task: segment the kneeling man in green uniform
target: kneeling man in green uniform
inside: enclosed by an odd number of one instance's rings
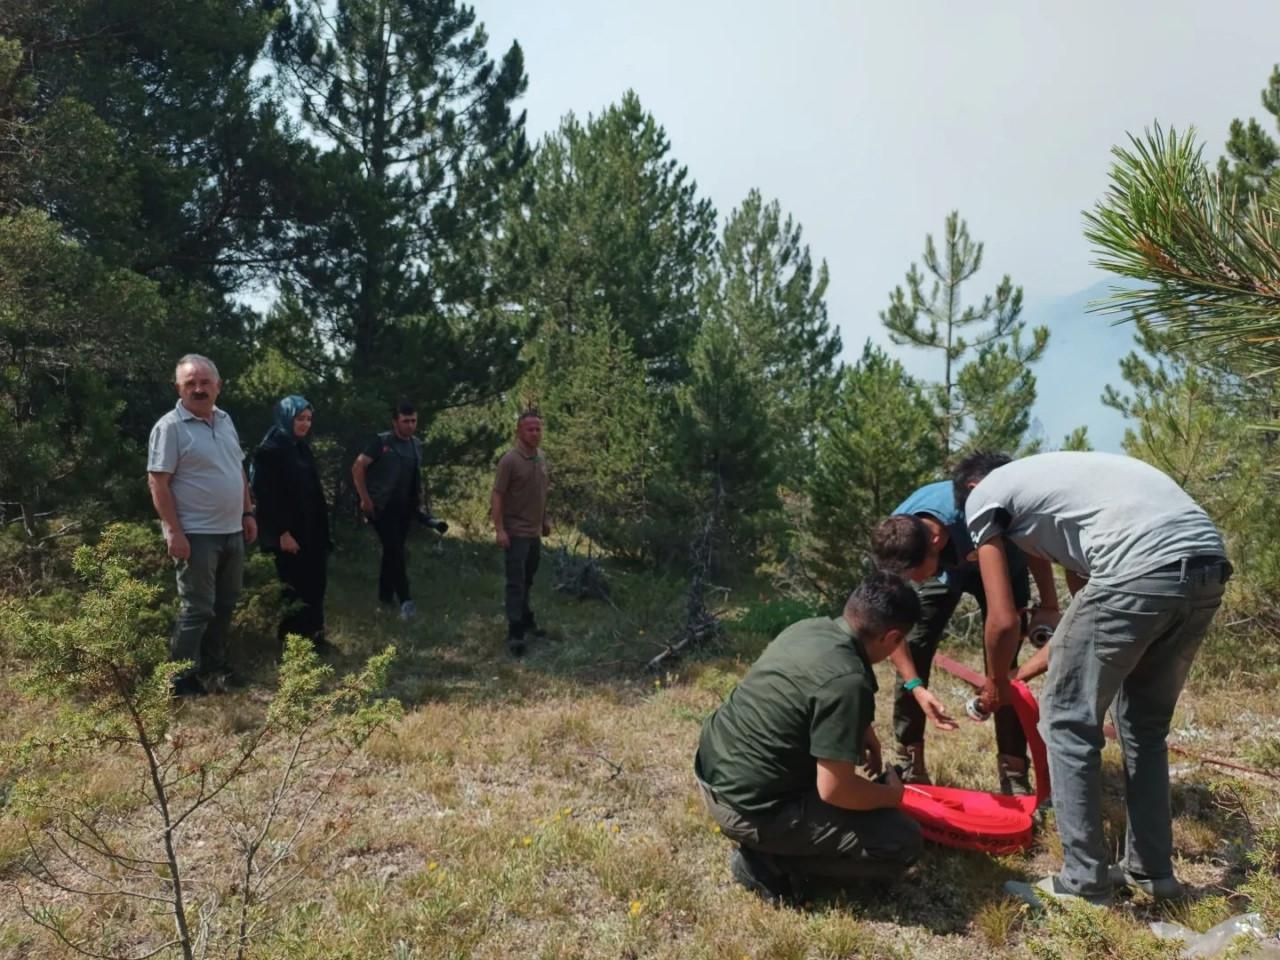
[[[840,617],[800,620],[773,640],[726,701],[704,724],[694,768],[708,809],[724,835],[739,844],[731,859],[732,874],[742,885],[771,901],[800,894],[805,880],[890,879],[900,876],[921,855],[922,839],[918,825],[899,810],[904,787],[891,768],[879,783],[858,772],[864,764],[874,774],[881,769],[880,745],[872,726],[876,680],[871,665],[888,657],[920,617],[918,594],[904,581],[891,573],[874,572],[851,594]]]

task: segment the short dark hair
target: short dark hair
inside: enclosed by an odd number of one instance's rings
[[[970,491],[970,484],[978,483],[994,470],[1011,462],[1011,457],[1001,452],[991,451],[978,451],[965,456],[953,470],[953,487],[956,506],[963,511]]]
[[[889,517],[881,522],[873,529],[870,540],[875,565],[880,569],[901,575],[921,565],[927,557],[930,537],[928,528],[920,518],[913,515],[903,514]]]
[[[406,399],[400,399],[391,407],[391,415],[393,419],[398,419],[403,416],[411,416],[417,413],[416,406],[410,401]]]
[[[869,573],[850,595],[844,607],[844,614],[861,639],[874,639],[884,635],[890,628],[906,632],[919,621],[921,614],[920,599],[915,589],[898,575],[882,570]]]
[[[541,420],[543,415],[535,408],[527,408],[520,413],[517,418],[517,426],[525,420],[528,419],[535,418]]]

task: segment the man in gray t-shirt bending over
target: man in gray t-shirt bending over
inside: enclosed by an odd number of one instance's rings
[[[1183,889],[1173,875],[1167,736],[1175,704],[1231,574],[1222,537],[1205,512],[1169,477],[1140,460],[1104,453],[1060,452],[1031,456],[996,467],[987,454],[974,454],[962,461],[954,475],[957,504],[964,508],[988,602],[985,638],[988,665],[1009,663],[1018,640],[1019,623],[1002,542],[1010,539],[1026,556],[1033,572],[1055,562],[1064,567],[1073,598],[1049,645],[1048,679],[1041,702],[1041,729],[1048,748],[1053,802],[1064,855],[1063,871],[1036,884],[1045,893],[1103,903],[1111,901],[1114,886],[1134,883],[1161,900],[1182,896]],[[1123,864],[1110,869],[1101,812],[1101,757],[1104,716],[1110,706],[1124,758],[1128,844]],[[1009,702],[1009,677],[993,669],[980,695],[985,709]],[[1017,675],[1024,679],[1037,669],[1029,663]],[[1040,599],[1049,608],[1057,607],[1057,596]]]

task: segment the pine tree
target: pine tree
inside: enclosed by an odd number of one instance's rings
[[[748,567],[754,567],[754,550],[770,521],[776,519],[779,505],[777,487],[781,474],[777,440],[770,426],[764,384],[740,350],[731,326],[712,316],[704,322],[690,356],[689,380],[678,388],[673,450],[667,463],[674,475],[667,478],[668,490],[679,489],[681,499],[670,504],[665,519],[674,524],[667,531],[667,539],[682,543],[710,517],[718,535],[714,539],[721,549],[720,563],[732,558],[747,558]]]
[[[1178,334],[1138,319],[1135,339],[1139,348],[1121,360],[1121,374],[1129,390],[1124,394],[1109,386],[1103,400],[1131,421],[1124,438],[1124,451],[1161,469],[1188,491],[1209,512],[1228,538],[1233,558],[1245,582],[1267,593],[1280,584],[1280,551],[1271,532],[1280,521],[1280,477],[1273,468],[1276,431],[1256,429],[1255,422],[1274,419],[1280,400],[1274,379],[1242,377],[1223,366],[1217,357],[1185,342]]]
[[[1166,326],[1203,355],[1255,374],[1270,373],[1280,367],[1280,293],[1274,281],[1280,274],[1280,181],[1276,180],[1250,204],[1239,204],[1220,179],[1207,170],[1194,131],[1182,134],[1156,127],[1142,138],[1131,137],[1129,148],[1115,147],[1110,189],[1091,212],[1086,212],[1086,236],[1098,251],[1100,267],[1139,282],[1116,290],[1109,302],[1110,309]]]
[[[607,549],[638,555],[643,552],[642,530],[648,515],[649,486],[657,466],[657,405],[646,385],[643,366],[635,355],[625,331],[606,316],[592,319],[578,337],[556,332],[552,342],[541,341],[524,388],[542,384],[535,403],[548,425],[545,446],[554,468],[557,515]],[[546,378],[543,362],[549,353],[559,358],[555,378]]]
[[[547,330],[576,336],[606,314],[627,335],[652,384],[664,390],[683,379],[699,323],[698,296],[700,272],[714,245],[715,212],[709,201],[698,198],[696,184],[673,156],[667,134],[632,91],[628,91],[620,101],[582,123],[571,114],[540,144],[534,166],[535,191],[512,209],[511,230],[519,239],[520,262],[529,268],[523,308]]]
[[[1034,378],[1028,368],[1042,357],[1049,337],[1047,328],[1037,327],[1025,339],[1026,322],[1021,319],[1022,291],[1004,275],[993,294],[985,296],[979,303],[966,306],[962,295],[964,284],[982,268],[983,244],[972,241],[965,223],[955,211],[947,217],[941,256],[931,235],[927,235],[923,261],[927,276],[913,263],[906,276],[906,288],[896,287],[890,297],[890,306],[880,315],[894,343],[941,352],[944,376],[934,389],[936,428],[946,457],[952,457],[967,448],[993,445],[1012,450],[1020,443],[1028,421],[1016,411],[1027,408],[1034,397]],[[964,333],[972,327],[971,340]]]
[[[112,369],[111,387],[123,400],[118,427],[127,437],[144,438],[159,408],[173,402],[167,374],[177,356],[195,347],[217,359],[225,379],[233,381],[249,349],[255,315],[233,296],[258,281],[287,255],[283,248],[294,213],[293,184],[305,174],[311,149],[294,135],[267,96],[266,82],[257,71],[273,17],[257,0],[111,0],[11,0],[0,5],[0,36],[8,37],[0,62],[0,213],[32,208],[45,213],[67,238],[109,270],[127,269],[155,283],[167,308],[167,323],[143,329],[149,318],[120,317],[122,342],[141,336],[149,348],[134,361]],[[153,352],[165,358],[152,366]]]
[[[806,579],[830,598],[843,598],[859,579],[871,529],[918,485],[936,476],[942,466],[945,452],[934,426],[935,411],[924,389],[907,374],[900,363],[868,341],[858,362],[846,371],[835,403],[818,438],[815,469],[808,486],[809,504],[796,560],[805,568]]]
[[[703,294],[707,312],[718,314],[731,328],[747,361],[757,369],[764,383],[770,419],[779,442],[789,484],[799,487],[811,469],[817,422],[831,405],[839,378],[836,363],[842,345],[839,333],[829,325],[824,297],[829,278],[825,262],[814,267],[808,246],[802,243],[802,228],[789,216],[783,219],[778,201],[765,204],[759,191],[753,190],[727,220],[714,269]]]
[[[313,200],[322,214],[306,225],[285,289],[314,324],[313,336],[334,351],[341,388],[332,396],[353,431],[384,421],[386,405],[398,395],[415,397],[427,424],[440,411],[493,397],[515,381],[521,324],[510,311],[513,290],[498,222],[509,191],[522,192],[528,155],[523,114],[513,115],[511,106],[526,88],[522,51],[514,42],[497,64],[486,53],[488,38],[471,8],[447,0],[298,0],[273,37],[274,54],[303,123],[325,146],[314,187],[326,189]]]
[[[1241,202],[1251,202],[1266,191],[1280,165],[1280,149],[1273,136],[1251,117],[1247,122],[1236,119],[1231,122],[1226,147],[1226,156],[1219,159],[1218,174],[1227,191]],[[1280,64],[1273,68],[1266,87],[1261,93],[1261,102],[1280,130]]]
[[[40,585],[47,553],[61,537],[83,535],[100,524],[109,511],[137,505],[143,487],[134,481],[142,451],[119,432],[117,421],[123,404],[114,378],[148,360],[161,369],[173,359],[156,357],[154,341],[164,327],[165,307],[158,287],[124,268],[108,268],[97,257],[64,236],[56,224],[39,212],[27,209],[12,217],[0,216],[0,531],[0,566],[28,586]]]

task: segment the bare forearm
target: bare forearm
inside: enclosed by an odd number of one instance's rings
[[[1065,574],[1068,588],[1073,597],[1085,588],[1089,579],[1066,569]]]
[[[1011,625],[994,622],[989,619],[984,632],[984,646],[986,655],[987,675],[997,681],[1007,681],[1009,665],[1013,662],[1020,638],[1020,624],[1015,620]]]
[[[1035,582],[1041,607],[1047,609],[1058,609],[1060,605],[1052,565],[1049,561],[1038,557],[1027,557],[1028,566]]]
[[[877,783],[856,775],[848,778],[842,778],[835,784],[828,786],[827,790],[819,789],[819,793],[823,801],[837,807],[854,811],[864,811],[899,807],[901,800],[901,788]]]
[[[503,511],[504,507],[502,494],[495,490],[491,494],[491,518],[496,532],[500,533],[504,532],[504,526]]]
[[[366,484],[366,478],[367,466],[358,459],[353,464],[351,470],[353,485],[361,501],[367,501],[369,497]]]
[[[917,678],[918,674],[906,643],[904,640],[894,649],[889,658],[891,663],[904,683]]]
[[[153,475],[149,480],[149,487],[154,508],[163,525],[170,533],[179,534],[183,532],[177,513],[176,506],[169,483],[165,480],[157,480]]]
[[[1053,644],[1049,643],[1040,649],[1030,658],[1021,665],[1016,672],[1015,679],[1025,682],[1046,672],[1049,665],[1049,660]]]

